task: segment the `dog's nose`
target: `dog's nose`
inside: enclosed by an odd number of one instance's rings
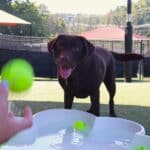
[[[65,56],[60,56],[58,62],[61,66],[68,68],[71,64],[70,60]]]

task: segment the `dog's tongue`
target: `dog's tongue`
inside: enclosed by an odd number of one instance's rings
[[[66,68],[60,67],[60,76],[65,79],[66,79],[71,75],[72,69],[70,68]]]

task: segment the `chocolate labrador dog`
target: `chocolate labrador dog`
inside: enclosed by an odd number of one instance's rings
[[[114,96],[116,91],[115,78],[115,65],[114,58],[122,61],[137,60],[144,58],[140,55],[136,54],[121,54],[113,53],[102,48],[96,47],[91,43],[83,37],[71,35],[60,35],[48,43],[48,48],[49,52],[53,55],[58,71],[58,80],[64,91],[64,107],[67,109],[71,109],[72,107],[74,96],[78,98],[84,98],[90,96],[91,106],[88,112],[92,113],[99,117],[100,113],[100,109],[99,100],[100,94],[99,87],[103,81],[109,93],[109,110],[110,116],[116,116],[114,105]]]

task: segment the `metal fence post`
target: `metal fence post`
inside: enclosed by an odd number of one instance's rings
[[[132,5],[131,4],[131,0],[128,0],[127,3],[127,16],[128,14],[127,18],[128,16],[127,21],[127,25],[125,31],[125,53],[132,53],[132,30],[131,15],[131,9]],[[125,81],[127,82],[131,82],[132,80],[132,66],[131,62],[126,62],[124,68]]]

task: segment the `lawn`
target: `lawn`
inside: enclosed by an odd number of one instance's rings
[[[116,80],[117,86],[117,90],[115,98],[116,110],[118,116],[124,118],[139,122],[140,123],[145,127],[146,131],[147,134],[150,135],[150,78],[146,78],[142,81],[135,80],[134,79],[132,83],[126,83],[119,79]],[[12,94],[12,92],[9,96],[10,105],[10,109],[13,110],[16,115],[21,115],[22,108],[27,104],[31,106],[33,110],[33,113],[47,109],[54,108],[63,108],[63,91],[57,81],[47,81],[44,80],[40,81],[35,81],[32,87],[28,92],[21,94]],[[100,89],[101,93],[101,115],[104,116],[108,116],[108,94],[103,84]],[[89,107],[90,102],[89,98],[85,98],[87,99],[75,99],[73,107],[74,109],[87,110]]]

